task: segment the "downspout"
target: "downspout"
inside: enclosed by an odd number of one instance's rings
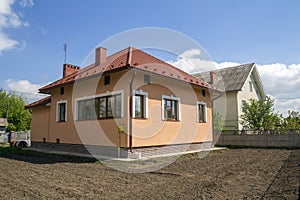
[[[130,83],[129,88],[130,96],[129,100],[130,104],[129,109],[130,107],[129,112],[129,145],[130,151],[132,154],[132,126],[133,122],[132,113],[133,112],[132,103],[133,87],[132,87],[134,79],[136,75],[136,71],[137,70],[133,69],[133,73]]]
[[[129,100],[129,121],[129,147],[131,154],[132,152],[132,146],[133,134],[132,127],[133,121],[132,114],[133,110],[132,105],[133,85],[133,82],[136,75],[136,69],[134,68],[131,68],[132,56],[132,47],[129,47],[128,50],[128,57],[127,64],[131,70],[132,69],[133,69],[133,76],[132,74],[131,80],[129,86],[129,95],[130,93]]]

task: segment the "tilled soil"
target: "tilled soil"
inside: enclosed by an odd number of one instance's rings
[[[300,162],[300,150],[264,149],[232,149],[210,152],[205,158],[198,154],[186,155],[166,167],[156,171],[145,173],[125,173],[108,167],[102,162],[96,162],[92,159],[84,159],[76,157],[70,157],[41,154],[26,154],[22,155],[2,152],[0,156],[0,199],[251,199],[298,199],[299,181],[300,176],[298,162]],[[158,163],[167,158],[159,158]]]

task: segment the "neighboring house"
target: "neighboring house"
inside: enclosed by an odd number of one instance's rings
[[[224,130],[242,130],[241,119],[240,117],[243,113],[243,108],[246,102],[249,102],[250,99],[265,100],[266,96],[263,85],[256,67],[254,63],[221,69],[212,71],[200,73],[195,75],[195,76],[212,84],[225,91],[226,97],[218,99],[214,102],[214,107],[216,111],[225,115],[225,121]],[[224,110],[224,104],[226,105]]]
[[[189,74],[138,49],[130,47],[120,51],[108,57],[106,55],[106,49],[100,47],[95,50],[95,63],[81,69],[77,65],[63,64],[63,78],[41,88],[40,92],[51,96],[30,104],[25,107],[32,110],[32,146],[43,146],[66,148],[75,148],[80,153],[84,147],[103,156],[116,156],[116,147],[121,147],[122,153],[117,156],[130,157],[131,153],[141,153],[142,155],[164,153],[171,152],[211,147],[213,139],[212,128],[212,94],[222,93],[213,86]]]

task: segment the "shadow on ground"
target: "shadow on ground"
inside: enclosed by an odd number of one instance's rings
[[[62,163],[66,162],[71,163],[95,163],[97,160],[93,158],[80,157],[76,156],[60,155],[56,154],[52,154],[34,151],[30,150],[26,150],[18,148],[10,147],[3,147],[1,148],[0,149],[0,157],[5,158],[12,159],[20,161],[27,162],[34,164],[47,164]]]

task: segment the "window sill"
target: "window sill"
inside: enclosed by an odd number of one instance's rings
[[[180,120],[174,120],[170,119],[166,119],[161,121],[174,122],[180,122]]]
[[[87,121],[96,121],[103,120],[118,119],[122,119],[122,117],[113,117],[109,118],[101,118],[89,119],[85,119],[77,120],[79,119],[75,120],[76,122]]]

